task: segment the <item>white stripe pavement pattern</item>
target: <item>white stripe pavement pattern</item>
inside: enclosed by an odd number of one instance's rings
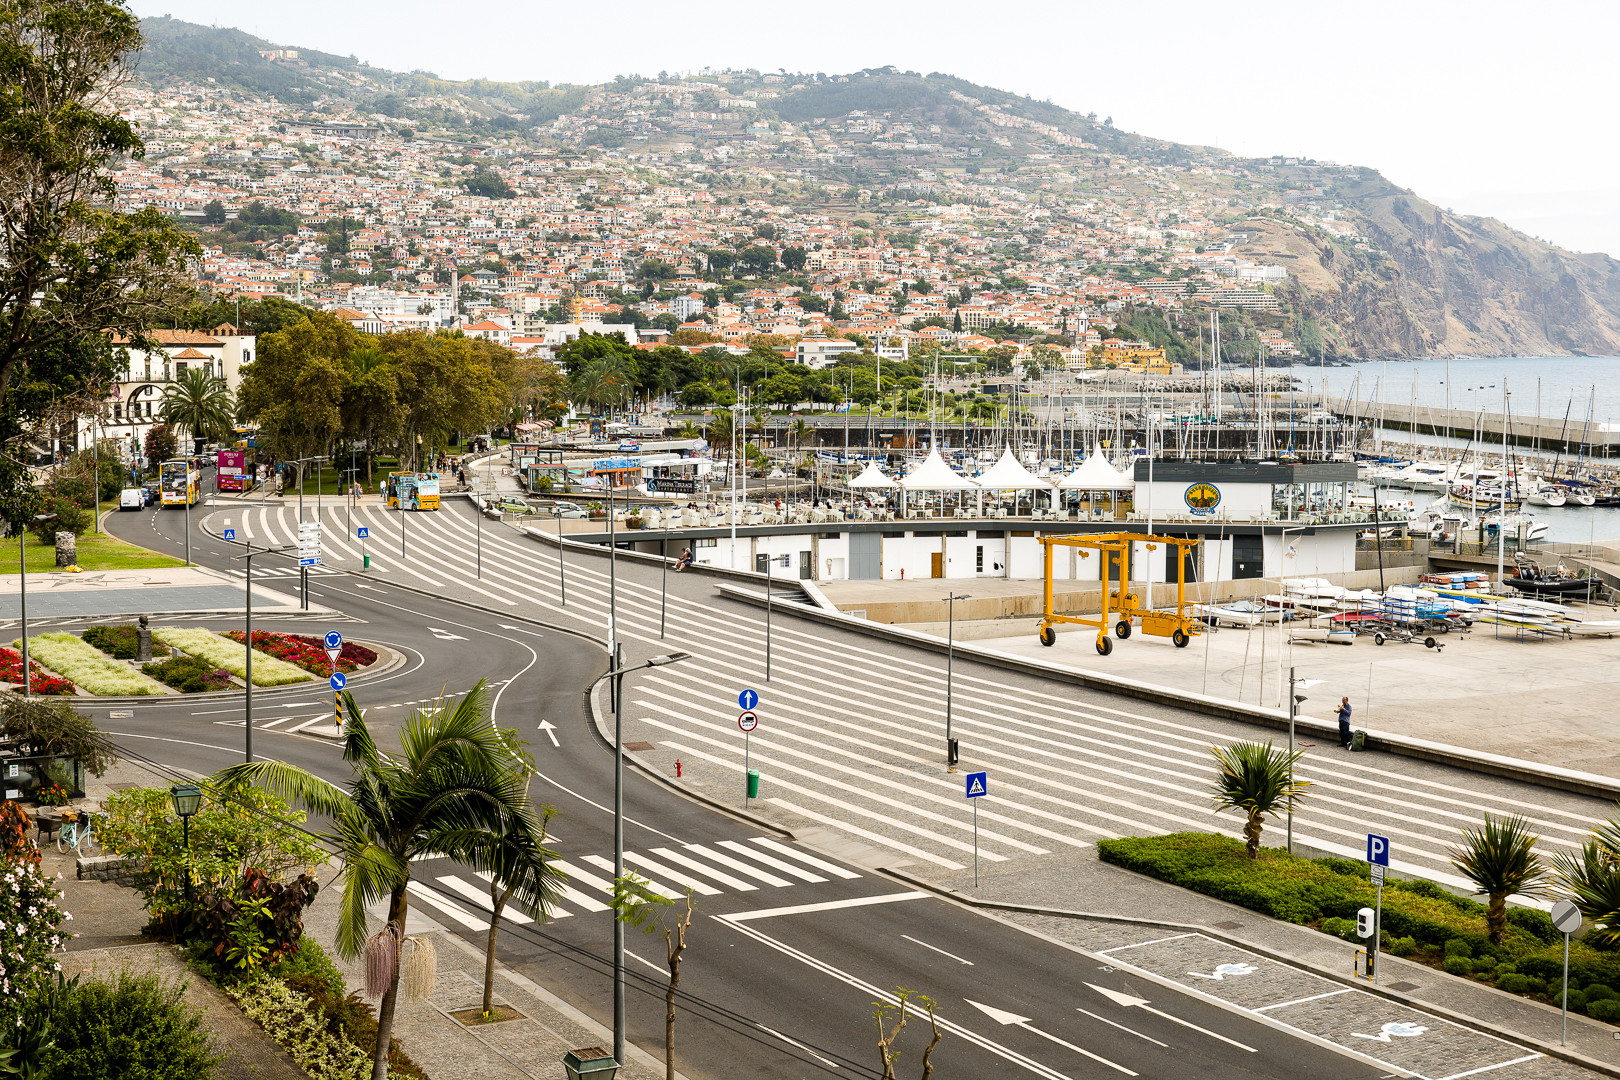
[[[952,869],[972,847],[960,776],[942,770],[944,666],[936,658],[778,617],[774,624],[773,676],[751,756],[767,777],[773,811]],[[1171,711],[1155,716],[1136,703],[957,664],[953,699],[954,731],[973,765],[990,769],[996,781],[980,808],[980,858],[995,862],[1084,845],[1099,837],[1193,829],[1239,835],[1239,819],[1210,814],[1208,747],[1251,734],[1212,719]],[[1366,832],[1380,832],[1394,840],[1395,869],[1462,886],[1446,855],[1461,826],[1476,824],[1484,813],[1526,812],[1549,850],[1574,850],[1602,808],[1592,800],[1519,786],[1463,772],[1448,773],[1392,758],[1308,753],[1299,771],[1314,787],[1295,812],[1295,841],[1311,848],[1360,858]],[[667,641],[659,642],[660,589],[620,574],[617,631],[624,640],[693,652],[694,660],[641,676],[631,694],[655,740],[741,786],[742,742],[737,738],[734,703],[738,688],[759,682],[764,665],[763,613],[670,594]],[[473,592],[474,601],[605,626],[608,586],[605,562],[571,553],[568,558],[568,606],[559,605],[556,550],[490,521],[482,524],[483,580],[474,581],[474,523],[452,500],[440,513],[413,513],[406,525],[410,561],[398,560],[399,514],[363,505],[353,519],[373,530],[369,550],[385,554],[379,576],[415,585],[440,578]],[[297,508],[267,507],[245,511],[257,528],[292,530]],[[335,552],[333,566],[357,565]]]

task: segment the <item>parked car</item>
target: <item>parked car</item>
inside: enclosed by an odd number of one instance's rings
[[[119,511],[132,510],[138,511],[147,505],[147,494],[145,490],[138,487],[126,488],[121,491],[119,507]]]
[[[500,499],[495,507],[503,512],[532,513],[533,509],[528,503],[511,495]]]
[[[588,517],[586,510],[577,504],[570,502],[556,502],[551,508],[552,516],[571,519],[584,519]]]

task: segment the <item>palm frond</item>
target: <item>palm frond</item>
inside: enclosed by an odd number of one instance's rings
[[[1478,829],[1462,829],[1462,845],[1447,851],[1453,866],[1476,885],[1479,892],[1495,897],[1516,894],[1531,896],[1545,895],[1547,891],[1547,866],[1534,850],[1539,838],[1530,832],[1528,820],[1518,815],[1497,816],[1486,813],[1483,824]]]
[[[1311,786],[1311,781],[1297,777],[1297,764],[1303,753],[1274,747],[1272,743],[1241,741],[1226,747],[1211,747],[1210,751],[1218,767],[1211,797],[1215,810],[1236,809],[1252,815],[1276,816],[1284,811],[1291,799],[1297,804]]]
[[[1573,852],[1561,852],[1554,854],[1551,860],[1556,881],[1570,894],[1570,898],[1591,925],[1584,940],[1597,948],[1611,948],[1620,944],[1620,865],[1601,841],[1591,840],[1584,843],[1578,854]]]
[[[336,819],[353,809],[353,803],[348,794],[335,785],[300,767],[276,760],[259,760],[231,766],[216,774],[215,781],[221,785],[256,784],[284,799],[298,803],[315,812]]]

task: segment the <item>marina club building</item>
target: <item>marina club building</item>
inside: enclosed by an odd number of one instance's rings
[[[1234,581],[1286,577],[1329,577],[1357,572],[1357,531],[1367,528],[1371,515],[1350,505],[1357,470],[1353,462],[1252,463],[1137,461],[1133,503],[1118,513],[1083,506],[1078,519],[890,516],[886,514],[776,523],[763,511],[744,513],[735,528],[736,551],[731,550],[733,528],[723,514],[647,513],[646,532],[615,532],[618,545],[655,554],[664,546],[691,546],[697,562],[814,581],[989,578],[1041,580],[1044,554],[1038,535],[1126,532],[1200,538],[1188,565],[1187,581]],[[1131,562],[1132,581],[1175,582],[1175,549],[1138,543]],[[1098,580],[1100,559],[1083,559],[1075,549],[1060,549],[1054,557],[1054,578],[1075,581]],[[607,543],[606,529],[598,534],[571,534],[572,539]],[[726,507],[724,491],[709,496]]]

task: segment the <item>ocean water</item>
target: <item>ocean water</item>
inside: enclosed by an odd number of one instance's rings
[[[1620,424],[1620,357],[1526,357],[1367,362],[1338,367],[1297,366],[1291,369],[1304,388],[1328,394],[1331,399],[1345,398],[1421,405],[1497,413],[1502,410],[1504,389],[1511,394],[1510,407],[1513,416],[1540,416],[1560,421],[1568,412],[1570,431],[1579,431],[1590,415],[1593,426]]]

